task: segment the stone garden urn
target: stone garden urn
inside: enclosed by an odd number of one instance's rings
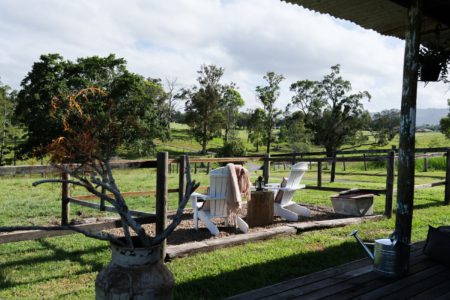
[[[156,245],[149,249],[141,247],[130,248],[111,243],[112,258],[110,263],[101,270],[96,279],[95,286],[96,300],[105,299],[111,300],[128,299],[138,300],[145,299],[173,299],[174,278],[172,274],[164,264],[161,259],[161,245]],[[134,242],[139,243],[138,238]]]

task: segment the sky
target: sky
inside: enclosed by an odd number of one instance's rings
[[[147,77],[177,80],[178,86],[187,88],[196,83],[197,72],[202,64],[213,64],[225,68],[222,83],[235,82],[246,104],[242,110],[253,109],[261,105],[255,94],[256,86],[265,84],[263,77],[269,70],[286,77],[281,86],[281,94],[276,103],[277,108],[284,109],[294,95],[289,90],[290,84],[298,80],[320,80],[330,72],[330,66],[341,64],[341,75],[352,83],[353,92],[368,91],[372,96],[370,102],[365,102],[364,107],[372,112],[393,108],[400,109],[404,42],[398,38],[386,37],[348,22],[307,10],[302,7],[275,0],[42,0],[0,0],[0,81],[18,90],[21,82],[41,54],[58,53],[70,60],[94,55],[105,56],[111,53],[126,59],[129,70]],[[447,108],[447,100],[450,96],[450,88],[440,83],[419,84],[417,107],[422,108]]]

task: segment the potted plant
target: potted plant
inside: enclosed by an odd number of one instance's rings
[[[2,227],[0,232],[22,230],[63,230],[70,229],[90,237],[111,242],[112,260],[99,274],[96,281],[96,299],[171,299],[174,282],[173,276],[161,261],[161,244],[173,231],[180,222],[184,208],[190,196],[199,185],[190,179],[189,160],[187,160],[186,172],[187,182],[184,197],[171,224],[160,234],[152,237],[147,234],[142,226],[134,220],[114,178],[110,162],[110,158],[114,155],[117,148],[131,132],[138,129],[132,117],[123,114],[117,116],[118,106],[122,103],[111,98],[103,89],[91,87],[65,97],[52,99],[52,116],[60,121],[64,128],[62,136],[54,139],[46,149],[53,164],[64,172],[70,174],[69,178],[57,179],[45,179],[32,183],[36,186],[45,183],[66,183],[85,188],[89,192],[113,206],[120,217],[124,236],[118,236],[105,232],[92,232],[83,230],[75,226],[67,225],[54,227],[34,226]]]
[[[450,52],[439,48],[436,49],[421,47],[419,54],[419,77],[421,81],[429,82],[432,81],[437,81],[441,80],[445,81],[447,76],[448,70],[448,66],[450,62]]]

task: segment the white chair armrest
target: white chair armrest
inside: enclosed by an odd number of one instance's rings
[[[264,187],[267,188],[277,188],[281,185],[278,183],[279,184],[275,183],[267,183],[269,184],[265,184]]]
[[[279,188],[276,190],[287,191],[295,191],[301,189],[303,189],[307,186],[303,184],[302,185],[298,185],[300,186],[296,188],[289,188],[285,187],[283,188]]]

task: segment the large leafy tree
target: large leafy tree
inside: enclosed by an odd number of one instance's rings
[[[295,94],[292,99],[292,103],[298,106],[305,116],[305,126],[312,132],[314,144],[324,147],[329,157],[334,156],[337,150],[341,148],[344,144],[355,144],[361,141],[361,136],[359,132],[366,127],[370,119],[370,115],[363,107],[362,100],[371,98],[370,94],[366,91],[351,94],[352,90],[350,81],[344,80],[340,74],[340,65],[331,66],[331,73],[327,75],[320,81],[301,80],[296,82],[291,85],[291,89]],[[332,165],[332,182],[335,168],[334,162]]]
[[[138,140],[145,141],[146,148],[152,146],[152,139],[165,136],[166,131],[159,117],[158,99],[153,90],[155,83],[144,79],[142,76],[129,72],[126,67],[126,61],[113,55],[102,57],[95,56],[78,59],[74,62],[65,59],[58,54],[41,55],[39,62],[34,63],[31,70],[21,83],[21,89],[18,94],[17,105],[15,112],[18,118],[28,129],[28,137],[22,149],[23,153],[41,156],[46,153],[48,145],[56,138],[62,136],[65,127],[60,118],[51,117],[55,98],[66,98],[77,91],[91,87],[95,87],[107,94],[108,98],[95,98],[91,101],[81,102],[87,106],[82,108],[83,112],[94,116],[109,115],[109,105],[114,106],[114,111],[118,126],[127,126],[121,144],[117,144],[114,151],[121,145],[129,146],[129,142]],[[104,99],[110,101],[105,104]]]
[[[392,109],[388,110],[384,110],[380,112],[373,115],[371,123],[370,128],[374,134],[376,141],[377,145],[386,145],[390,141],[397,135],[399,131],[400,121],[400,111],[397,109]]]
[[[267,85],[263,86],[256,86],[256,93],[258,98],[263,105],[266,113],[266,116],[264,124],[266,132],[266,153],[270,153],[270,149],[272,140],[272,132],[276,122],[277,118],[281,113],[274,105],[280,94],[280,82],[284,79],[283,75],[278,75],[273,72],[267,72],[263,78],[267,81]]]
[[[449,140],[450,138],[450,111],[447,116],[447,117],[442,118],[440,121],[440,130]],[[448,104],[450,110],[450,99],[448,99]]]
[[[184,89],[179,97],[187,100],[186,105],[186,122],[191,128],[191,132],[196,141],[200,144],[202,148],[201,152],[206,154],[206,148],[208,144],[213,138],[221,135],[221,131],[224,126],[225,118],[223,111],[223,99],[224,95],[230,86],[219,83],[222,77],[224,72],[223,68],[212,65],[202,65],[198,72],[199,76],[197,79],[198,85],[194,86],[190,89]]]

